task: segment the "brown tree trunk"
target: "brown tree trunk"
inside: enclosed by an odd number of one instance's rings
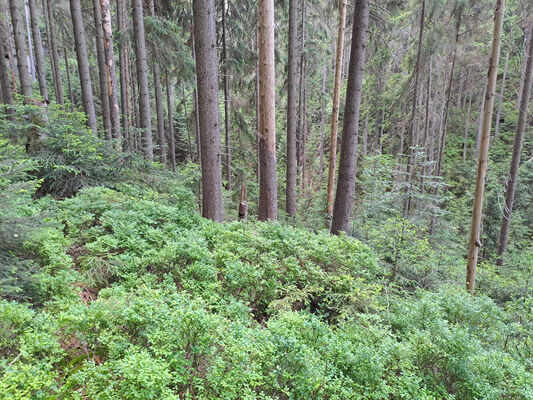
[[[49,48],[50,57],[52,70],[52,74],[54,82],[54,90],[57,104],[64,104],[64,98],[62,77],[60,63],[60,58],[57,43],[55,23],[52,6],[52,0],[43,0],[43,5],[45,21],[47,28]]]
[[[357,143],[362,86],[366,47],[369,13],[369,0],[356,0],[355,2],[350,61],[347,92],[351,94],[346,100],[344,116],[344,122],[339,167],[339,174],[332,220],[331,233],[338,234],[342,231],[348,232],[353,202],[353,195],[355,186]]]
[[[496,5],[494,15],[494,27],[486,90],[486,99],[484,107],[483,118],[482,134],[478,159],[478,165],[472,217],[471,231],[470,235],[468,257],[466,281],[468,290],[472,295],[475,289],[476,267],[479,249],[481,246],[481,222],[486,170],[487,166],[493,108],[500,53],[501,37],[503,22],[505,4],[505,0],[496,0]]]
[[[146,158],[153,161],[153,147],[152,130],[150,106],[150,98],[148,80],[148,72],[145,34],[143,8],[143,0],[133,0],[133,22],[135,43],[137,78],[139,89],[139,104],[140,126],[143,131],[143,151]]]
[[[297,21],[297,12],[298,0],[289,0],[289,31],[288,54],[288,77],[287,112],[287,159],[286,182],[286,205],[285,209],[289,218],[294,218],[296,213],[296,181],[297,171],[296,146],[297,142],[296,138],[297,134],[296,127],[297,69],[298,64],[297,57],[297,40],[298,36]]]
[[[107,83],[106,64],[104,46],[102,19],[102,13],[100,0],[93,0],[93,15],[96,35],[95,36],[97,61],[99,74],[98,76],[98,80],[100,92],[100,97],[102,109],[103,125],[106,139],[110,140],[112,137],[112,131],[110,113],[109,97],[107,94]]]
[[[325,118],[326,96],[326,91],[327,69],[327,59],[324,59],[322,74],[322,79],[321,96],[322,96],[320,112],[320,131],[319,154],[319,181],[320,187],[322,186],[324,169],[324,151],[325,129]]]
[[[31,28],[35,53],[37,74],[41,96],[45,102],[49,102],[48,88],[47,88],[45,64],[44,57],[44,52],[42,44],[41,34],[39,26],[38,16],[36,7],[35,0],[29,0],[29,6],[31,22]]]
[[[468,92],[468,100],[467,115],[465,123],[465,129],[463,141],[463,160],[465,163],[467,152],[468,140],[470,125],[471,106],[472,102],[472,94]]]
[[[121,132],[120,113],[118,98],[117,81],[114,58],[114,50],[113,35],[111,19],[110,0],[100,0],[103,34],[103,40],[105,61],[106,83],[106,94],[108,98],[111,128],[113,137],[117,142],[117,148],[121,149],[121,144],[122,136]]]
[[[417,148],[415,129],[415,122],[418,98],[418,92],[420,68],[425,20],[425,9],[426,1],[422,0],[422,5],[419,28],[419,34],[417,55],[417,59],[415,67],[414,76],[415,79],[414,86],[411,113],[409,128],[409,149],[407,165],[407,174],[408,192],[404,202],[403,215],[405,217],[409,216],[412,206],[412,195],[414,176],[416,168],[417,158],[416,160],[417,152],[416,146]]]
[[[2,89],[2,99],[4,104],[8,105],[12,105],[13,103],[12,89],[10,80],[9,65],[6,63],[9,35],[7,28],[6,18],[6,14],[3,0],[0,0],[0,81]],[[12,108],[6,108],[6,111],[12,113]]]
[[[343,82],[342,77],[344,46],[344,42],[346,19],[346,0],[339,0],[339,18],[337,44],[336,53],[335,70],[332,115],[329,160],[328,179],[327,194],[327,208],[326,210],[328,223],[333,212],[333,204],[335,185],[335,174],[337,150],[337,141],[341,86]]]
[[[241,185],[240,199],[239,203],[239,207],[238,216],[239,220],[246,220],[247,218],[248,209],[247,196],[246,185],[244,181]]]
[[[509,231],[518,177],[524,132],[526,123],[528,118],[528,109],[532,83],[533,79],[533,34],[531,34],[528,49],[526,49],[524,61],[524,70],[522,92],[520,96],[519,111],[519,117],[516,130],[512,157],[507,187],[498,247],[496,265],[503,266],[503,256],[507,249]],[[530,28],[533,33],[533,23]]]
[[[496,116],[494,132],[494,138],[495,140],[498,136],[500,122],[500,118],[503,100],[507,71],[508,68],[509,54],[507,54],[505,62],[500,91],[498,107]]]
[[[198,105],[200,132],[202,179],[202,212],[204,217],[220,222],[223,218],[222,201],[222,187],[219,120],[218,83],[218,71],[216,41],[215,12],[214,0],[193,0],[193,8],[195,39],[196,67],[198,94]]]
[[[119,47],[120,82],[121,98],[121,103],[122,123],[124,139],[126,142],[126,147],[129,151],[133,151],[133,144],[130,135],[130,110],[129,77],[129,64],[128,49],[126,33],[127,29],[126,24],[126,16],[124,0],[117,0],[117,24],[120,36]]]
[[[226,38],[227,34],[226,25],[226,12],[227,4],[226,0],[223,0],[222,5],[222,25],[223,31],[222,35],[223,49],[223,76],[224,98],[225,122],[225,134],[226,156],[226,168],[227,190],[231,190],[231,154],[230,131],[230,94],[228,68],[227,46],[227,42]]]
[[[81,10],[80,0],[70,0],[70,6],[77,57],[80,82],[84,109],[88,119],[87,123],[90,129],[97,135],[97,124],[90,74],[85,32],[83,24],[83,16]]]
[[[259,221],[277,220],[277,188],[276,155],[275,110],[275,78],[274,41],[274,0],[259,0],[259,15],[258,20],[259,28],[259,48],[260,120],[259,156],[260,170],[260,188],[258,214]]]
[[[175,138],[174,121],[173,112],[174,104],[173,106],[174,96],[174,86],[171,82],[169,78],[169,74],[167,70],[166,77],[166,89],[167,103],[168,125],[168,130],[170,149],[171,167],[173,172],[177,171],[176,170],[176,157]],[[186,119],[187,131],[188,133],[188,125]],[[189,139],[189,152],[190,150],[190,137]]]
[[[17,63],[21,88],[21,94],[26,97],[32,97],[32,86],[28,62],[28,57],[26,45],[26,40],[24,32],[24,28],[20,6],[22,6],[19,0],[9,0],[13,32],[17,58]]]
[[[65,46],[63,48],[64,61],[65,63],[65,68],[67,80],[67,86],[69,95],[70,107],[70,108],[73,113],[74,109],[74,101],[72,85],[70,73],[70,66],[69,64],[67,50]]]

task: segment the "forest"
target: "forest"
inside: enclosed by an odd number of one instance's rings
[[[533,400],[533,104],[533,1],[527,0],[0,0],[0,400],[211,400],[329,400],[364,399]]]

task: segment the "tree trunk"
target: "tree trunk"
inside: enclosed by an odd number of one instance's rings
[[[321,93],[322,101],[321,99],[320,118],[320,131],[319,154],[319,181],[320,187],[322,186],[324,169],[324,150],[325,128],[325,118],[326,96],[327,67],[327,59],[324,59],[322,74],[322,82]]]
[[[503,256],[507,249],[509,231],[518,177],[524,132],[526,123],[528,118],[528,109],[532,83],[533,69],[533,34],[531,34],[528,49],[526,49],[524,61],[524,70],[522,92],[520,96],[519,111],[519,117],[516,130],[512,157],[508,181],[499,240],[496,265],[503,266]],[[530,28],[533,33],[533,23]]]
[[[85,33],[83,22],[83,16],[81,10],[80,0],[70,0],[70,6],[77,57],[79,74],[84,110],[88,118],[87,123],[90,129],[97,135],[97,124],[91,81]]]
[[[414,76],[415,79],[414,86],[411,113],[409,128],[409,149],[407,165],[407,175],[408,191],[403,209],[403,216],[405,217],[409,216],[412,206],[412,195],[414,176],[416,168],[417,144],[415,130],[415,121],[418,98],[418,92],[420,68],[425,20],[425,9],[426,1],[422,0],[422,6],[419,27],[419,34],[417,55],[417,59],[415,67]]]
[[[167,70],[166,77],[166,87],[167,103],[168,125],[168,130],[170,145],[170,149],[171,167],[173,172],[177,171],[176,170],[176,155],[175,140],[174,119],[173,115],[174,87],[169,78],[169,74]],[[190,137],[189,139],[189,152],[190,150]],[[187,128],[188,132],[188,125],[186,120]]]
[[[100,0],[93,0],[93,13],[96,36],[95,34],[97,60],[99,75],[99,79],[98,79],[100,91],[100,97],[102,109],[103,125],[106,139],[110,140],[112,137],[112,129],[111,122],[109,97],[107,94],[107,79],[106,66],[102,20],[102,13]]]
[[[8,105],[12,105],[13,103],[12,89],[10,80],[9,65],[6,64],[8,42],[9,36],[6,20],[6,14],[3,0],[0,0],[0,82],[2,89],[2,99],[4,104]],[[8,113],[12,112],[12,108],[5,108]]]
[[[187,98],[185,92],[185,85],[186,84],[182,83],[182,96],[184,115],[185,123],[187,132],[189,157],[191,162],[194,162],[192,146],[191,139],[189,121],[189,115],[187,109]]]
[[[222,187],[219,120],[218,83],[218,70],[216,40],[215,11],[215,0],[193,0],[193,8],[195,39],[196,67],[198,94],[198,105],[200,132],[202,179],[202,212],[204,217],[220,222],[223,218],[222,197]]]
[[[33,52],[33,42],[31,30],[30,13],[28,3],[29,0],[24,0],[24,14],[26,26],[26,36],[28,43],[29,63],[29,67],[30,75],[32,79],[32,82],[37,80],[35,64],[35,60]]]
[[[238,216],[239,220],[246,220],[247,218],[248,209],[247,196],[246,185],[244,181],[241,185],[240,199],[239,204],[239,209]]]
[[[275,83],[274,34],[274,0],[259,0],[259,16],[258,20],[259,28],[259,57],[260,111],[259,148],[260,178],[258,217],[260,221],[277,220],[277,189],[276,156],[275,109]]]
[[[72,85],[70,73],[70,66],[69,64],[67,50],[65,46],[63,48],[64,61],[65,63],[65,68],[67,80],[67,86],[69,95],[70,107],[70,108],[73,113],[74,109],[74,101]]]
[[[121,141],[122,139],[120,117],[120,112],[117,89],[117,81],[114,58],[114,45],[111,19],[110,0],[100,0],[101,18],[102,22],[105,63],[106,81],[106,93],[108,100],[112,136],[117,142],[117,148],[121,149]]]
[[[223,0],[222,5],[222,26],[223,30],[222,34],[223,50],[223,76],[224,98],[225,122],[225,134],[226,156],[226,168],[227,190],[231,190],[231,154],[230,131],[230,93],[229,84],[228,65],[226,35],[227,35],[226,24],[226,15],[227,1]]]
[[[56,102],[60,104],[64,104],[64,99],[63,86],[60,62],[60,58],[57,43],[55,24],[51,0],[43,0],[43,6],[45,19],[45,23],[48,28],[47,30],[48,34],[49,50],[51,62],[52,72],[54,83],[54,87]]]
[[[26,45],[26,41],[21,13],[19,0],[9,0],[13,32],[17,58],[17,64],[21,89],[21,94],[26,97],[32,97],[32,86],[28,62],[28,57]]]
[[[500,122],[500,118],[502,106],[505,87],[506,78],[508,66],[509,56],[509,54],[507,54],[505,62],[504,70],[502,79],[500,92],[499,96],[499,100],[496,118],[495,122],[494,135],[494,139],[497,139],[498,135]]]
[[[484,107],[483,116],[482,134],[478,159],[478,165],[472,217],[471,231],[469,245],[467,271],[466,281],[468,290],[472,295],[475,289],[476,267],[479,249],[481,246],[481,222],[486,170],[487,166],[494,99],[496,85],[497,73],[499,63],[501,39],[505,4],[505,0],[496,0],[496,5],[494,15],[494,27],[486,90],[486,99]]]
[[[366,46],[369,14],[369,0],[356,0],[355,2],[348,82],[347,93],[351,93],[346,100],[344,116],[344,122],[339,167],[339,174],[332,221],[331,233],[338,234],[342,231],[348,232],[352,209],[356,170],[357,141],[359,126],[359,119]]]
[[[297,133],[296,128],[297,67],[298,63],[297,58],[297,39],[298,35],[297,26],[297,12],[298,0],[289,0],[289,31],[288,54],[288,83],[287,106],[287,148],[286,193],[286,205],[285,209],[289,218],[294,218],[296,213],[296,178],[297,174],[296,145],[297,142],[296,137]]]
[[[339,18],[337,42],[335,68],[335,73],[333,97],[332,117],[330,143],[329,164],[327,194],[327,207],[326,212],[329,220],[333,212],[333,204],[335,185],[335,174],[337,150],[337,143],[340,97],[341,86],[343,82],[342,77],[343,58],[344,48],[344,42],[346,19],[346,0],[339,0]]]
[[[126,147],[129,151],[133,151],[133,145],[130,136],[130,110],[129,77],[129,64],[128,49],[126,31],[126,16],[124,0],[117,0],[117,24],[120,36],[119,47],[120,84],[121,96],[121,102],[122,124],[124,140],[126,141]]]
[[[137,78],[139,89],[139,104],[140,126],[143,131],[143,149],[145,157],[150,160],[153,160],[153,151],[152,128],[150,110],[150,98],[148,80],[148,72],[145,34],[143,8],[143,0],[133,0],[133,22],[135,43]]]
[[[467,161],[466,160],[467,149],[468,143],[468,138],[470,126],[471,105],[472,101],[472,95],[470,92],[468,95],[468,100],[467,115],[465,123],[465,129],[463,141],[463,162]]]
[[[36,63],[37,74],[41,96],[45,102],[49,102],[48,90],[46,80],[46,75],[43,46],[42,47],[42,42],[35,0],[29,0],[29,6],[31,21],[31,27],[35,51]]]

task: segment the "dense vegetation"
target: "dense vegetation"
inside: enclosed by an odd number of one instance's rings
[[[3,205],[0,216],[0,232],[2,265],[0,315],[0,397],[7,399],[131,399],[212,398],[269,399],[292,398],[337,399],[361,398],[430,399],[529,399],[533,394],[533,376],[531,372],[532,298],[520,295],[529,284],[511,276],[507,285],[501,276],[482,271],[481,294],[473,298],[462,289],[464,264],[429,249],[429,244],[417,234],[416,227],[398,216],[368,230],[368,246],[353,238],[289,227],[278,223],[232,222],[220,224],[201,218],[195,211],[196,172],[184,168],[177,177],[137,157],[111,158],[112,146],[94,137],[77,114],[50,111],[40,128],[47,133],[37,152],[25,151],[22,139],[17,145],[2,136],[0,195]],[[2,132],[16,133],[19,139],[32,134],[35,127],[25,116],[41,122],[42,110],[32,106],[17,107],[15,120],[2,119]],[[69,186],[69,198],[57,197]]]
[[[533,400],[533,149],[531,92],[533,84],[533,2],[525,0],[332,0],[0,0],[0,399],[177,399],[450,399]]]

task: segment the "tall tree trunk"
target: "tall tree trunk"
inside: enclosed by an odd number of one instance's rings
[[[223,76],[224,98],[225,122],[225,134],[226,156],[226,168],[227,190],[231,190],[231,154],[230,131],[230,94],[228,69],[227,44],[226,13],[227,1],[223,0],[222,5],[222,25],[223,33],[222,31],[223,53]]]
[[[83,17],[81,9],[80,0],[70,0],[70,6],[77,57],[79,74],[84,110],[88,118],[87,123],[89,127],[94,133],[96,136],[97,132],[97,124],[90,74],[85,32],[83,24]]]
[[[219,120],[218,83],[218,70],[216,41],[215,8],[215,0],[193,0],[193,8],[195,39],[196,67],[198,94],[198,105],[200,132],[202,179],[202,212],[204,217],[217,221],[221,221],[223,217],[222,200],[222,187]]]
[[[348,232],[353,202],[353,195],[355,186],[357,141],[359,126],[359,119],[366,46],[369,15],[369,0],[356,0],[355,2],[348,82],[347,93],[352,94],[346,98],[344,121],[339,167],[339,174],[332,220],[331,233],[338,234],[342,231]]]
[[[503,266],[503,256],[507,249],[509,231],[518,177],[524,132],[526,123],[528,118],[528,109],[533,77],[533,34],[531,34],[528,49],[526,49],[524,61],[524,70],[522,92],[520,96],[519,111],[519,117],[516,130],[512,157],[507,187],[498,247],[496,265]],[[530,28],[533,33],[533,23]]]
[[[195,132],[195,136],[197,152],[197,160],[201,165],[201,157],[200,134],[200,121],[198,105],[198,91],[197,87],[193,90],[194,110]],[[196,50],[194,28],[191,35],[192,37],[192,54],[193,60],[196,66],[197,61],[196,54]]]
[[[26,36],[28,43],[29,63],[29,67],[30,75],[32,79],[32,82],[37,80],[35,64],[35,60],[33,52],[33,43],[31,30],[30,13],[28,3],[29,0],[24,0],[24,14],[26,26]]]
[[[70,108],[73,113],[74,109],[74,98],[72,85],[70,72],[70,68],[66,46],[64,46],[63,49],[64,60],[65,64],[65,68],[67,80],[67,86],[69,95],[70,107]]]
[[[52,0],[43,0],[43,6],[45,19],[45,23],[47,26],[50,58],[51,60],[52,72],[54,83],[54,89],[57,104],[64,104],[64,98],[62,77],[60,65],[60,58],[57,43],[55,23],[52,6]]]
[[[468,92],[468,100],[467,115],[465,123],[465,129],[463,141],[463,162],[465,162],[467,153],[468,140],[470,125],[471,106],[472,102],[472,94]]]
[[[143,0],[133,0],[133,22],[135,43],[137,78],[139,89],[139,102],[140,126],[143,131],[143,151],[146,158],[153,161],[153,149],[152,128],[150,110],[150,98],[148,80],[148,72],[145,34],[143,8]]]
[[[4,104],[8,105],[12,105],[13,103],[12,89],[10,79],[9,66],[6,62],[8,45],[9,35],[6,20],[6,12],[3,0],[0,0],[0,82],[2,89],[2,99]],[[5,111],[11,113],[12,109],[8,107]]]
[[[327,207],[326,212],[329,220],[333,212],[333,204],[335,185],[335,174],[337,150],[337,141],[341,86],[343,82],[342,77],[344,46],[344,42],[346,19],[346,0],[339,0],[339,18],[337,42],[335,68],[335,73],[333,99],[330,144],[328,178],[327,195]]]
[[[258,20],[259,28],[259,52],[260,116],[259,160],[260,164],[260,188],[258,214],[258,220],[277,220],[277,189],[276,156],[275,109],[275,71],[274,48],[274,0],[259,0],[259,16]]]
[[[169,74],[167,70],[166,77],[166,91],[167,103],[168,125],[168,129],[170,149],[171,167],[173,172],[177,171],[176,170],[176,155],[175,140],[174,119],[173,115],[174,87],[169,78]],[[190,150],[190,137],[189,139],[189,152]],[[188,133],[188,125],[186,119],[187,129]]]
[[[37,74],[41,96],[45,102],[49,102],[48,90],[46,80],[46,75],[43,46],[42,47],[42,42],[35,0],[29,0],[29,6],[31,21],[31,27],[35,51]]]
[[[181,86],[182,88],[182,96],[184,115],[185,123],[187,132],[188,142],[188,147],[189,157],[191,162],[194,162],[192,146],[191,139],[189,121],[189,115],[187,109],[187,98],[185,92],[185,85],[183,82]],[[198,148],[197,151],[198,153]]]
[[[404,203],[403,212],[403,216],[405,217],[409,216],[412,206],[412,195],[414,176],[416,168],[417,144],[415,130],[415,122],[418,98],[418,92],[420,68],[425,20],[425,9],[426,1],[423,0],[420,18],[417,57],[414,74],[414,86],[412,104],[410,121],[409,126],[409,149],[407,165],[407,181],[409,187],[406,199]]]
[[[10,6],[12,25],[17,58],[17,64],[21,89],[21,94],[26,97],[32,97],[32,86],[28,62],[28,57],[22,17],[20,0],[9,0]]]
[[[110,112],[109,96],[107,94],[107,80],[105,56],[103,32],[102,19],[102,13],[100,0],[93,0],[93,14],[96,36],[95,34],[97,62],[99,74],[98,78],[100,93],[100,97],[102,109],[103,125],[106,139],[110,140],[112,137],[112,132]]]
[[[286,205],[285,209],[289,218],[294,218],[296,211],[296,178],[297,174],[296,145],[297,142],[296,137],[297,133],[296,128],[297,67],[298,63],[297,58],[297,39],[298,35],[297,22],[297,12],[298,0],[289,0],[289,31],[288,54],[288,77],[287,112],[287,159],[286,182]]]
[[[421,180],[421,191],[425,193],[425,178],[427,174],[427,166],[428,156],[427,152],[429,132],[430,120],[430,109],[431,91],[432,59],[430,59],[426,88],[425,109],[424,134],[422,146],[425,152],[423,170]]]
[[[324,59],[322,74],[322,82],[321,93],[322,101],[321,99],[320,118],[320,131],[319,154],[319,181],[320,187],[322,186],[324,169],[324,150],[325,128],[325,118],[326,96],[327,67],[327,59]]]
[[[507,53],[504,68],[502,79],[500,92],[499,96],[499,100],[496,118],[495,123],[494,134],[494,138],[495,140],[498,136],[500,122],[500,118],[502,107],[504,93],[505,87],[506,78],[508,66],[509,57],[509,53]]]
[[[494,27],[486,90],[486,99],[484,107],[482,134],[478,159],[478,164],[472,219],[469,247],[466,279],[468,291],[473,294],[475,289],[476,267],[479,249],[481,246],[481,222],[486,170],[487,166],[493,108],[500,53],[501,37],[503,22],[505,4],[505,0],[496,0],[496,5],[494,15]]]
[[[120,113],[118,98],[117,80],[114,57],[114,45],[111,19],[110,0],[100,0],[101,17],[103,33],[103,39],[105,62],[106,84],[106,89],[105,93],[108,97],[108,101],[112,134],[113,138],[117,141],[117,148],[121,149],[121,144],[122,136],[121,132]]]
[[[368,110],[367,109],[366,114],[364,127],[363,134],[363,142],[362,155],[366,157],[368,150],[368,135],[369,119],[370,111]],[[403,136],[402,138],[402,149],[403,147]]]
[[[127,40],[126,33],[127,29],[126,24],[126,16],[124,0],[117,0],[117,24],[120,38],[119,45],[120,86],[121,96],[121,102],[122,124],[124,139],[126,142],[126,146],[129,151],[133,150],[132,140],[130,138],[130,105],[129,80],[129,61]]]

